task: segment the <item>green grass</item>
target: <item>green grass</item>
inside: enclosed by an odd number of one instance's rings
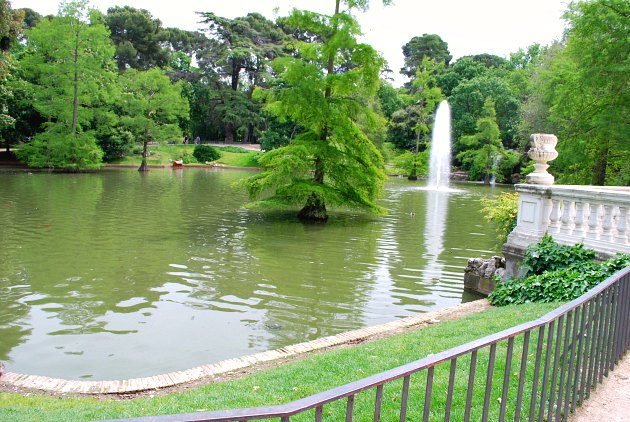
[[[171,144],[165,145],[150,145],[148,149],[149,155],[146,162],[150,165],[161,165],[170,166],[174,160],[180,160],[184,159],[187,165],[204,165],[197,162],[192,155],[195,145]],[[250,151],[236,147],[229,146],[225,147],[216,147],[223,155],[216,161],[227,166],[238,167],[258,167],[257,158],[261,153],[257,151]],[[140,165],[141,161],[141,154],[131,154],[122,159],[114,161],[112,164],[132,165]],[[186,155],[189,159],[185,159]]]
[[[239,153],[228,151],[222,150],[222,148],[218,148],[221,152],[222,156],[216,161],[227,166],[240,167],[259,167],[257,159],[261,153],[256,151],[248,151],[244,153]]]
[[[445,322],[400,335],[351,347],[317,353],[305,359],[232,381],[210,384],[186,391],[160,396],[139,398],[131,400],[98,400],[94,398],[55,397],[4,393],[0,395],[0,420],[23,421],[74,421],[131,417],[270,405],[288,402],[384,371],[539,317],[558,306],[557,304],[530,304],[495,308],[454,321]],[[435,368],[431,419],[442,420],[450,365],[446,363]],[[412,377],[408,420],[421,420],[421,405],[424,400],[424,385],[426,370]],[[465,403],[464,390],[468,375],[466,357],[457,363],[457,382],[452,415],[453,420],[460,420]],[[487,352],[479,352],[472,420],[480,420],[483,392],[485,384]],[[395,420],[400,404],[401,380],[384,387],[383,420]],[[369,420],[375,391],[370,390],[356,396],[355,420]],[[325,420],[342,420],[345,409],[344,402],[329,405],[324,408]],[[501,355],[505,353],[505,345],[499,344],[494,379],[495,390],[500,388],[504,369],[501,365]],[[490,420],[497,420],[499,391],[493,393]],[[516,372],[520,363],[517,343],[512,372]],[[534,349],[535,336],[531,336],[530,355]],[[313,420],[311,415],[291,420]],[[512,397],[516,386],[511,384]]]

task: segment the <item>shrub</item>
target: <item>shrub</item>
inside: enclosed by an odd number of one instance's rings
[[[525,276],[521,278],[510,277],[504,281],[498,281],[495,290],[488,296],[488,300],[495,306],[501,306],[534,302],[544,302],[567,301],[577,298],[618,271],[630,265],[630,255],[619,255],[602,263],[594,262],[595,252],[589,249],[585,249],[582,244],[571,246],[558,245],[548,234],[540,242],[527,248],[523,262],[527,272]]]
[[[483,214],[485,219],[495,224],[498,239],[500,243],[505,243],[509,234],[515,227],[517,222],[518,206],[518,192],[504,192],[495,198],[482,198],[481,201]]]
[[[543,274],[545,272],[558,270],[558,269],[579,267],[591,261],[595,258],[595,250],[584,248],[583,244],[579,243],[573,246],[560,245],[556,243],[550,235],[546,234],[538,243],[529,245],[525,252],[523,262],[523,267],[526,276]]]
[[[214,161],[221,157],[221,153],[215,148],[209,145],[199,144],[195,146],[193,153],[194,158],[200,163],[202,163]]]

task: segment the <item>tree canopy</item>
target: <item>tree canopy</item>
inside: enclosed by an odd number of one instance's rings
[[[33,104],[39,113],[48,119],[44,126],[44,131],[37,134],[29,144],[19,151],[19,155],[32,166],[80,170],[101,166],[102,152],[97,146],[92,124],[94,118],[110,99],[108,95],[114,79],[112,58],[114,49],[109,41],[109,34],[100,12],[88,9],[86,0],[61,4],[58,17],[43,20],[28,33],[29,50],[21,64],[23,70],[29,78],[33,96]]]
[[[360,32],[356,19],[348,12],[340,10],[340,1],[336,0],[334,14],[327,15],[295,10],[285,21],[287,25],[313,35],[308,41],[296,41],[294,55],[275,59],[271,66],[278,78],[270,90],[259,90],[257,96],[266,102],[266,108],[281,119],[291,119],[304,129],[289,145],[267,152],[260,161],[266,170],[250,178],[246,184],[252,198],[267,194],[260,203],[285,206],[303,205],[297,216],[306,220],[324,221],[328,218],[326,206],[351,206],[378,212],[383,210],[375,203],[385,178],[382,157],[364,131],[379,122],[369,106],[379,87],[379,75],[383,61],[372,47],[357,42],[356,38]],[[349,8],[366,7],[368,2],[347,1]]]

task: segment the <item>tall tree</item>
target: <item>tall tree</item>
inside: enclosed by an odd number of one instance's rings
[[[569,24],[565,48],[553,56],[553,61],[542,79],[542,89],[546,94],[545,99],[550,111],[550,120],[558,126],[559,156],[552,166],[560,173],[558,180],[565,183],[617,184],[630,185],[630,89],[629,85],[630,65],[630,50],[627,45],[630,32],[630,5],[625,0],[596,0],[587,2],[572,3],[566,15]]]
[[[491,176],[497,172],[497,164],[496,157],[500,157],[504,152],[504,148],[500,138],[500,132],[496,119],[495,104],[493,98],[489,97],[485,99],[482,111],[476,123],[476,133],[462,137],[461,142],[468,147],[458,155],[458,159],[463,163],[464,168],[469,169],[469,178],[476,180],[479,176],[483,177],[485,184],[489,184]]]
[[[147,171],[147,147],[150,142],[162,142],[181,139],[182,132],[178,124],[179,120],[188,116],[188,103],[182,95],[182,82],[172,83],[162,70],[154,68],[147,71],[138,71],[134,69],[129,69],[120,76],[121,94],[120,106],[124,114],[121,119],[123,123],[133,135],[136,141],[143,143],[142,162],[139,171]]]
[[[443,63],[447,68],[452,57],[448,49],[448,43],[442,40],[440,36],[435,34],[424,34],[421,36],[415,36],[402,47],[404,58],[404,67],[399,71],[410,78],[415,77],[418,67],[426,56],[437,63]]]
[[[263,76],[267,70],[267,63],[282,54],[287,37],[285,33],[271,21],[257,13],[251,13],[246,16],[233,19],[224,18],[212,13],[201,13],[203,23],[208,25],[207,31],[216,44],[214,49],[209,49],[201,54],[202,60],[209,61],[213,69],[220,77],[229,79],[229,87],[233,92],[222,92],[218,97],[220,103],[215,110],[227,112],[221,116],[225,132],[225,142],[229,143],[234,142],[237,132],[244,133],[253,132],[256,122],[246,116],[253,116],[250,112],[256,105],[251,103],[251,94],[255,86],[263,85]],[[246,93],[249,104],[242,97],[234,92],[239,90]],[[225,100],[230,98],[240,100],[231,104]]]
[[[299,29],[301,34],[314,34],[306,41],[296,41],[296,53],[291,57],[276,58],[271,64],[279,79],[274,88],[258,94],[266,103],[267,109],[282,118],[289,118],[304,129],[289,145],[266,153],[260,163],[267,169],[246,181],[249,192],[253,198],[272,192],[263,202],[274,205],[302,205],[298,218],[309,221],[324,221],[328,218],[326,205],[358,207],[377,212],[382,210],[375,202],[385,179],[382,156],[362,130],[359,121],[364,125],[373,124],[378,120],[367,105],[375,96],[379,85],[379,75],[383,61],[372,47],[356,42],[360,29],[356,20],[350,13],[352,9],[368,7],[368,1],[346,0],[348,11],[341,11],[341,0],[335,0],[334,14],[327,15],[295,10],[286,20],[287,25]]]
[[[101,13],[88,8],[88,1],[61,2],[58,16],[43,20],[34,28],[28,32],[29,50],[20,64],[32,86],[34,106],[39,113],[48,119],[44,126],[45,131],[37,134],[30,143],[19,151],[19,156],[31,166],[77,170],[97,167],[101,165],[102,152],[96,144],[96,138],[91,128],[92,118],[108,106],[110,91],[114,85],[115,73],[112,59],[114,51]]]
[[[168,31],[163,30],[161,20],[153,18],[150,12],[144,9],[138,9],[128,6],[118,6],[107,9],[106,22],[111,32],[111,38],[116,48],[116,58],[120,73],[129,68],[144,70],[154,67],[163,67],[168,64],[170,51],[162,47],[162,43],[168,41],[169,35]]]
[[[452,125],[453,139],[453,148],[456,153],[463,151],[467,147],[459,141],[462,136],[471,135],[477,132],[476,123],[482,112],[485,100],[491,96],[495,102],[496,118],[501,133],[500,137],[510,149],[516,145],[515,138],[518,132],[518,127],[520,107],[520,102],[506,81],[501,78],[485,72],[480,76],[462,82],[453,89],[449,98],[453,119]]]
[[[16,43],[24,12],[12,10],[10,3],[6,0],[0,0],[0,130],[14,125],[15,119],[8,113],[8,102],[13,95],[13,93],[8,82],[11,76],[13,64],[13,60],[11,55],[8,50]]]

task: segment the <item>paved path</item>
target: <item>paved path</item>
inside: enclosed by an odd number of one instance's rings
[[[607,377],[604,378],[602,384],[598,384],[596,389],[592,391],[589,399],[584,402],[569,419],[570,422],[630,422],[630,351],[628,351],[624,357]]]

